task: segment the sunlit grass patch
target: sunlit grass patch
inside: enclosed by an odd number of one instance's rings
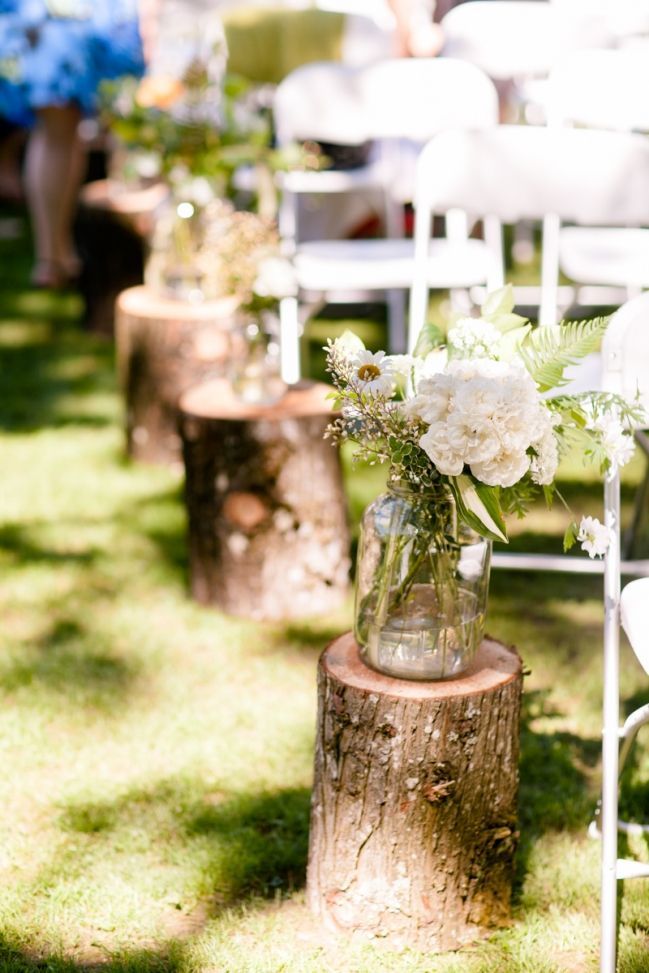
[[[599,845],[585,837],[598,794],[601,717],[601,578],[494,571],[487,627],[492,636],[519,647],[527,671],[521,742],[520,840],[512,926],[459,953],[441,957],[330,938],[310,916],[304,896],[315,721],[317,656],[329,641],[352,623],[351,597],[331,615],[269,625],[228,617],[190,600],[182,476],[176,471],[130,463],[124,457],[123,408],[116,381],[112,344],[80,331],[78,298],[26,292],[26,254],[8,254],[17,272],[0,300],[0,458],[0,973],[76,973],[99,969],[112,973],[573,973],[596,970]],[[620,971],[647,973],[648,884],[640,882],[623,891]],[[352,325],[377,349],[385,343],[385,319],[352,311],[349,321],[336,313],[310,323],[307,342],[315,375],[325,339]],[[514,544],[559,552],[564,513],[550,515],[540,506],[530,521],[513,526]],[[346,448],[343,457],[353,529],[364,507],[384,487],[384,469],[355,467]],[[600,502],[601,487],[578,460],[562,469],[562,487],[576,511]],[[647,806],[649,762],[643,737],[625,777],[623,807],[636,814]],[[644,700],[646,677],[623,644],[622,689],[625,709]],[[642,469],[636,460],[625,489],[625,516]]]

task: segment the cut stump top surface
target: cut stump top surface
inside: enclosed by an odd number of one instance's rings
[[[337,638],[326,647],[319,662],[327,674],[343,684],[368,692],[404,699],[417,699],[426,700],[477,694],[493,691],[509,683],[521,674],[522,662],[516,650],[490,638],[484,638],[470,667],[461,675],[449,680],[418,681],[395,678],[380,673],[367,666],[361,657],[359,648],[351,632],[347,632]]]
[[[196,303],[163,297],[144,284],[123,290],[117,298],[116,307],[118,312],[137,318],[165,321],[190,321],[202,322],[212,320],[222,321],[225,325],[232,317],[238,305],[236,298],[227,297],[217,300]]]
[[[95,209],[100,209],[128,216],[136,216],[151,213],[170,193],[164,183],[156,183],[146,187],[131,189],[116,180],[108,179],[94,180],[82,186],[80,193],[80,200],[83,205]]]
[[[292,418],[326,415],[332,412],[332,401],[327,397],[333,389],[324,383],[302,381],[289,387],[281,399],[271,405],[261,405],[245,403],[234,394],[229,383],[222,379],[216,379],[192,388],[182,395],[179,402],[180,411],[185,415],[203,419],[238,421],[247,421],[260,419],[276,421]]]

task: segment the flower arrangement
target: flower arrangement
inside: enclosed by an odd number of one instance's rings
[[[233,175],[242,165],[254,165],[257,170],[258,207],[267,217],[275,214],[277,204],[273,173],[296,168],[320,168],[327,161],[313,147],[292,145],[279,149],[272,145],[272,128],[269,113],[260,100],[260,90],[242,77],[225,71],[225,58],[217,42],[208,52],[198,50],[180,78],[165,74],[147,75],[140,80],[130,77],[103,83],[101,87],[101,119],[120,144],[120,177],[127,181],[161,179],[169,184],[176,197],[206,205],[210,198],[231,196]]]
[[[439,329],[430,324],[423,329],[413,356],[368,352],[357,337],[349,333],[327,345],[327,363],[341,415],[330,425],[328,433],[335,441],[350,440],[358,444],[357,457],[373,462],[388,462],[396,476],[420,488],[447,488],[454,498],[460,519],[484,537],[502,541],[508,540],[504,514],[514,513],[522,517],[540,494],[550,505],[555,497],[561,498],[554,481],[560,458],[575,445],[605,473],[628,462],[633,452],[632,430],[642,417],[639,405],[609,393],[561,394],[565,368],[595,349],[606,328],[606,319],[567,323],[533,330],[525,319],[513,313],[513,294],[511,284],[488,296],[478,318],[460,317],[449,329],[446,344]],[[572,520],[563,539],[566,551],[578,540],[592,558],[605,552],[608,532],[595,518],[585,517],[579,526]]]
[[[183,196],[185,184],[198,177],[209,180],[215,187],[212,194],[225,195],[234,169],[244,163],[255,162],[264,156],[270,143],[270,126],[263,114],[258,111],[251,86],[243,80],[227,74],[214,78],[206,62],[194,59],[180,79],[165,75],[149,75],[140,80],[131,77],[102,84],[102,119],[124,149],[125,176],[146,179],[163,178]]]
[[[627,462],[633,451],[632,428],[642,416],[639,406],[613,394],[593,392],[575,396],[561,392],[566,367],[596,348],[607,324],[601,319],[533,330],[527,321],[513,312],[513,289],[508,286],[488,296],[478,318],[457,318],[445,339],[433,324],[423,329],[413,356],[369,352],[350,332],[327,344],[327,367],[332,377],[339,414],[326,431],[337,442],[348,440],[358,445],[354,458],[391,464],[388,491],[369,505],[362,519],[356,579],[355,636],[367,663],[382,672],[402,678],[431,679],[454,677],[467,668],[482,638],[486,609],[491,540],[507,541],[506,513],[524,516],[533,500],[542,495],[549,505],[559,494],[555,481],[560,458],[574,444],[606,474]],[[565,551],[579,541],[591,558],[606,553],[610,531],[595,518],[585,516],[578,525],[573,519],[564,536]]]

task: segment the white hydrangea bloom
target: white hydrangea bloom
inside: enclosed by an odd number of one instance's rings
[[[356,390],[364,394],[389,396],[393,393],[395,377],[393,368],[390,358],[382,351],[374,353],[367,350],[363,350],[353,358],[353,370],[350,383]]]
[[[520,480],[528,470],[530,465],[530,460],[526,453],[519,450],[509,450],[503,449],[492,458],[484,461],[474,461],[470,464],[473,475],[483,483],[492,486],[500,486],[505,487],[512,486]]]
[[[609,528],[600,523],[599,519],[587,516],[582,518],[578,532],[577,539],[581,544],[582,549],[587,552],[591,559],[605,554],[611,542],[611,532]]]
[[[458,476],[464,465],[469,465],[473,474],[486,485],[513,486],[530,468],[531,456],[527,453],[531,446],[543,444],[543,476],[553,463],[548,433],[552,428],[552,421],[533,380],[523,368],[487,359],[451,361],[443,374],[421,382],[416,396],[409,405],[409,413],[422,419],[429,427],[419,443],[441,473]]]
[[[448,343],[452,358],[496,359],[499,354],[501,335],[500,331],[491,323],[480,318],[465,317],[458,319],[448,333]]]

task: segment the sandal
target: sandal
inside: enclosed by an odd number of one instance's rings
[[[31,277],[31,285],[39,290],[63,291],[78,278],[81,271],[81,262],[76,260],[64,263],[59,260],[52,260],[42,259],[36,261]]]

